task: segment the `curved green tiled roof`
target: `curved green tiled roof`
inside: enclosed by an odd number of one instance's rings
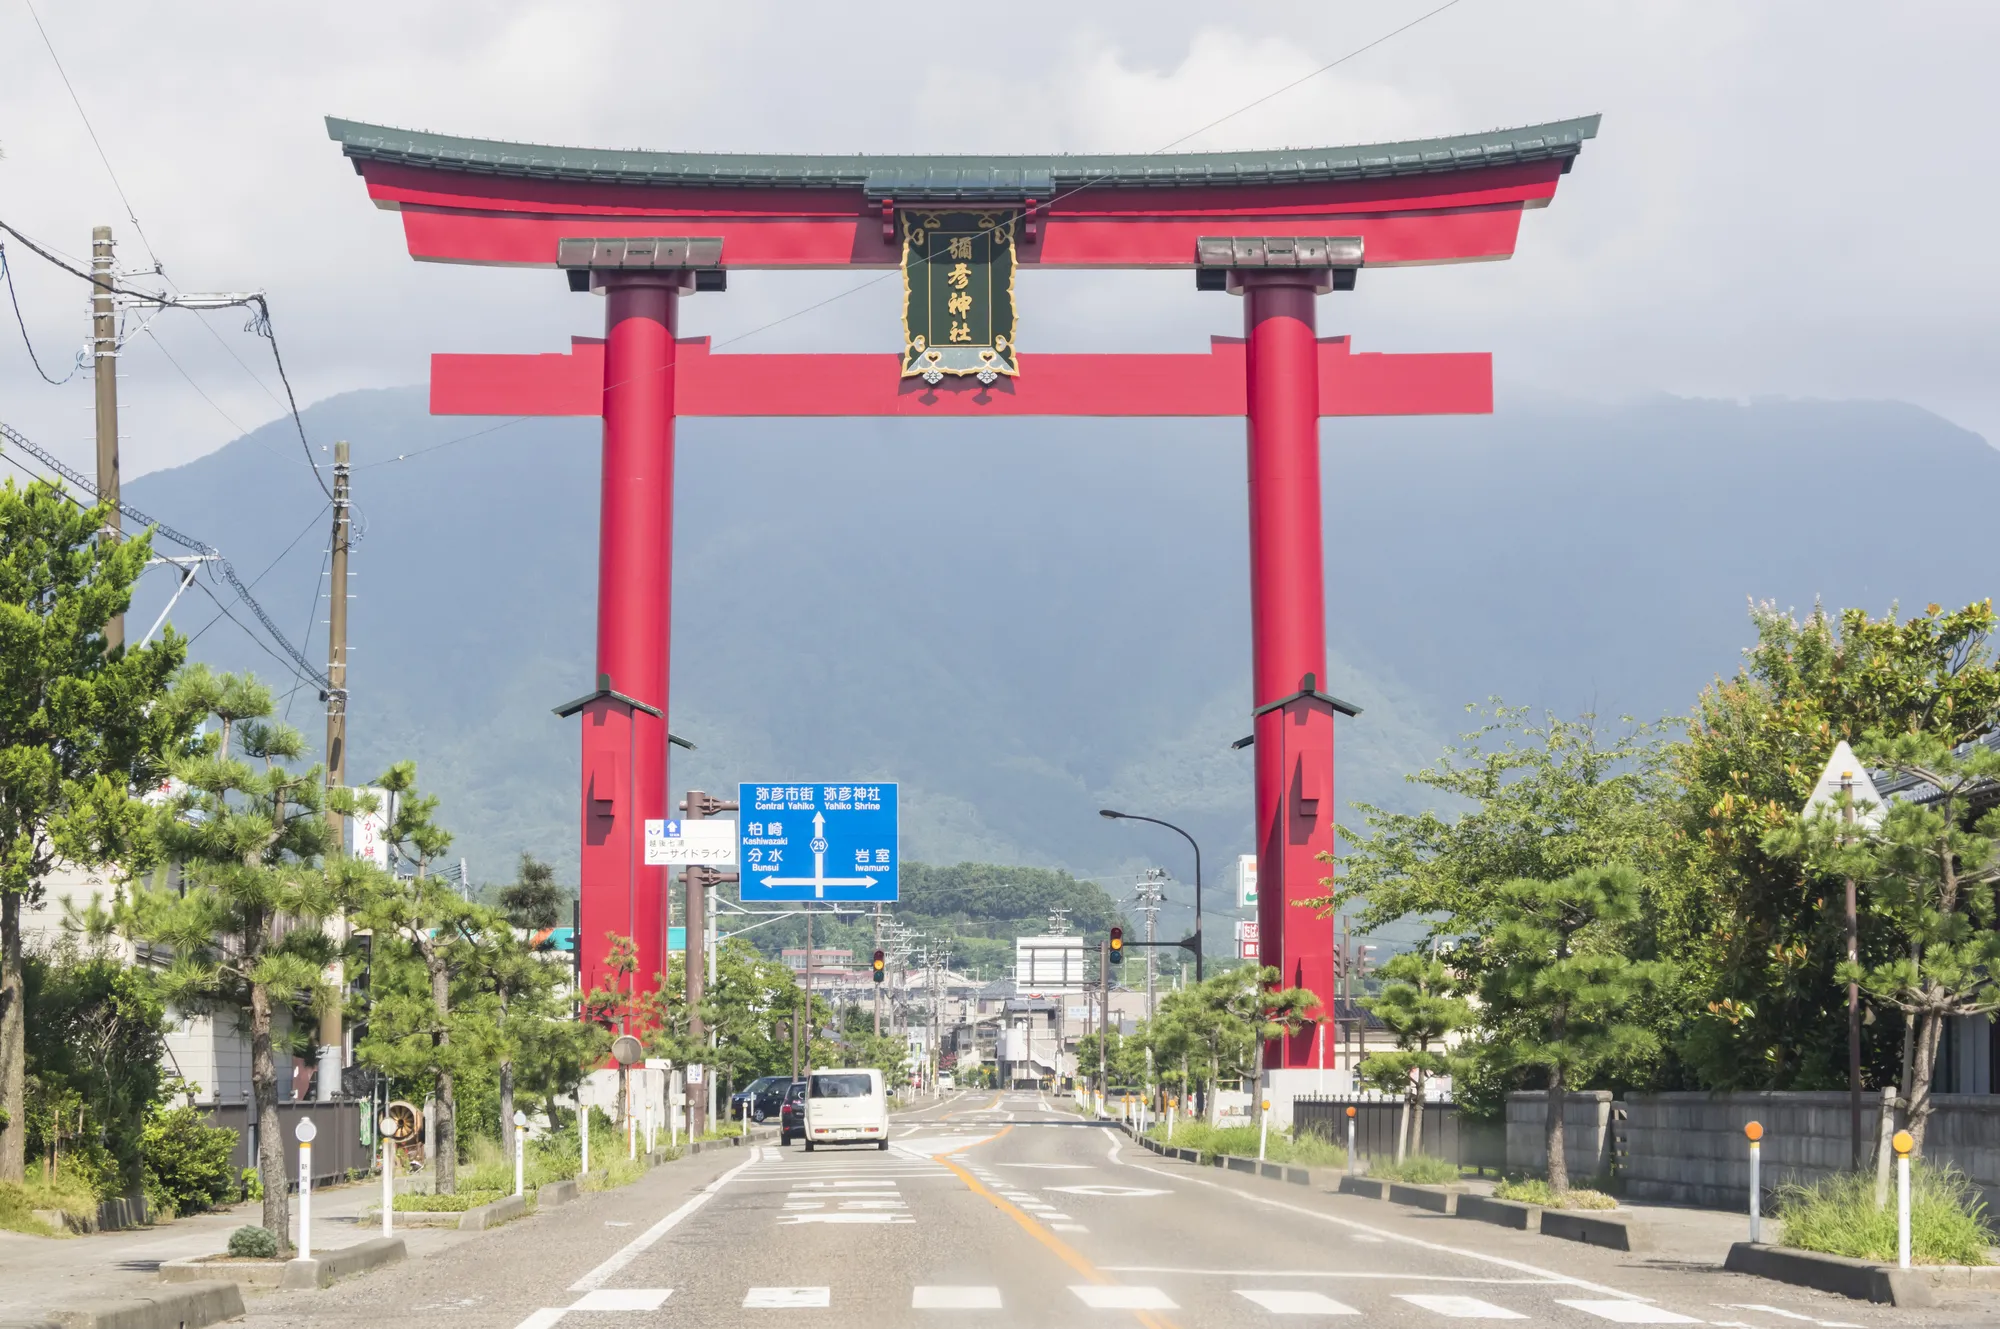
[[[1089,185],[1119,187],[1302,184],[1428,174],[1524,162],[1571,159],[1597,134],[1599,115],[1545,124],[1410,142],[1318,149],[1204,153],[1022,156],[792,155],[693,153],[571,148],[453,137],[327,118],[328,134],[357,162],[384,162],[475,174],[598,183],[863,188],[870,198],[1039,198]]]

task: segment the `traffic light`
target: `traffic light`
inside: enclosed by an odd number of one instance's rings
[[[1121,927],[1114,926],[1110,929],[1109,942],[1109,957],[1112,964],[1118,964],[1122,962],[1124,945],[1123,931]]]
[[[886,964],[884,951],[878,949],[873,952],[872,961],[872,972],[873,980],[877,985],[885,982],[885,972]]]

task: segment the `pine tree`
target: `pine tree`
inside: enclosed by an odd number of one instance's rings
[[[1895,959],[1877,965],[1841,964],[1838,982],[1856,981],[1870,997],[1910,1017],[1915,1035],[1907,1046],[1902,1102],[1906,1125],[1921,1155],[1938,1052],[1950,1018],[2000,1012],[2000,827],[2000,807],[1975,820],[1971,809],[2000,786],[2000,751],[1975,743],[1960,751],[1927,732],[1869,735],[1857,753],[1868,765],[1920,779],[1922,797],[1891,800],[1874,829],[1844,820],[1834,807],[1767,837],[1766,850],[1779,855],[1803,853],[1815,869],[1865,882],[1865,930],[1892,939]]]
[[[434,1105],[433,1169],[438,1194],[455,1194],[458,1141],[456,1084],[463,1070],[491,1059],[496,1036],[490,1014],[477,1007],[461,1007],[467,976],[480,968],[479,936],[505,921],[462,897],[447,881],[432,874],[433,865],[449,847],[453,837],[434,820],[438,798],[418,793],[414,762],[393,764],[374,784],[393,796],[395,813],[384,835],[399,861],[412,867],[409,878],[371,869],[360,879],[354,913],[357,924],[372,929],[383,978],[362,1055],[393,1075],[418,1077],[430,1086]],[[398,983],[394,965],[399,958],[416,961],[414,982]],[[477,983],[478,996],[488,990]]]
[[[184,789],[159,810],[157,833],[162,847],[180,871],[177,886],[162,881],[136,888],[120,910],[120,925],[130,936],[164,947],[173,958],[162,978],[165,995],[180,1010],[207,1006],[247,1013],[251,1042],[251,1074],[258,1126],[258,1169],[263,1181],[263,1225],[283,1246],[289,1242],[288,1171],[276,1108],[278,1015],[284,1010],[295,1029],[339,995],[323,979],[336,947],[321,925],[338,905],[338,890],[321,863],[333,844],[322,800],[323,769],[296,767],[306,748],[299,731],[270,720],[270,690],[252,680],[194,670],[176,691],[177,706],[215,718],[220,726],[171,767]]]
[[[1460,1061],[1444,1050],[1444,1039],[1473,1021],[1474,1013],[1468,1001],[1452,993],[1453,979],[1447,967],[1433,956],[1417,951],[1394,956],[1379,972],[1385,984],[1377,996],[1363,999],[1361,1004],[1381,1021],[1396,1039],[1397,1051],[1371,1055],[1360,1064],[1361,1076],[1386,1090],[1405,1095],[1398,1132],[1397,1159],[1421,1152],[1426,1081],[1429,1077],[1454,1073]]]
[[[1658,1051],[1658,1035],[1631,1019],[1632,1005],[1672,977],[1666,963],[1633,960],[1623,949],[1623,930],[1640,917],[1642,882],[1634,869],[1620,865],[1579,870],[1553,882],[1521,878],[1502,884],[1488,912],[1494,925],[1478,945],[1485,961],[1479,985],[1487,1022],[1497,1035],[1490,1054],[1504,1067],[1542,1069],[1547,1083],[1546,1139],[1548,1183],[1557,1192],[1569,1189],[1563,1116],[1566,1092],[1600,1068],[1637,1064]]]
[[[109,506],[81,507],[58,486],[38,481],[18,489],[10,479],[0,490],[0,1181],[23,1181],[25,1156],[25,1001],[21,910],[40,901],[44,881],[59,863],[138,865],[145,820],[132,794],[151,788],[192,727],[184,715],[163,702],[186,643],[171,631],[140,649],[105,652],[104,625],[129,607],[132,587],[151,554],[149,535],[116,542],[104,537]]]

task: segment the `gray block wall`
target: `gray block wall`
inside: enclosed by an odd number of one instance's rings
[[[1625,1155],[1621,1173],[1633,1199],[1684,1203],[1738,1211],[1747,1209],[1749,1179],[1748,1144],[1742,1128],[1753,1119],[1763,1126],[1760,1186],[1767,1195],[1788,1182],[1808,1183],[1850,1168],[1850,1123],[1848,1094],[1839,1091],[1808,1093],[1671,1093],[1623,1098]],[[1925,1154],[1930,1160],[1958,1167],[1982,1191],[1990,1207],[2000,1201],[2000,1095],[1938,1095],[1927,1131]],[[1863,1166],[1872,1170],[1881,1099],[1877,1090],[1864,1094],[1862,1120]],[[1511,1165],[1514,1108],[1509,1102]]]
[[[1573,1180],[1609,1175],[1610,1163],[1612,1094],[1608,1091],[1588,1091],[1566,1094],[1563,1112],[1564,1150],[1567,1169]],[[1506,1110],[1506,1158],[1508,1170],[1541,1171],[1546,1169],[1547,1094],[1544,1090],[1509,1093]]]

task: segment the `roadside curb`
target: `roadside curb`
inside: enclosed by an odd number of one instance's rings
[[[525,1197],[509,1195],[485,1205],[468,1208],[458,1222],[458,1231],[484,1231],[525,1215],[528,1211]]]
[[[1541,1217],[1545,1211],[1539,1206],[1468,1193],[1460,1196],[1454,1217],[1525,1231],[1539,1230]]]
[[[1233,1155],[1213,1155],[1209,1165],[1296,1185],[1308,1186],[1312,1184],[1311,1170],[1305,1167],[1281,1164]],[[1121,1124],[1122,1128],[1141,1146],[1156,1155],[1198,1165],[1202,1163],[1201,1155],[1195,1150],[1166,1146],[1145,1136],[1137,1134]]]
[[[1384,1180],[1354,1175],[1342,1175],[1336,1188],[1339,1193],[1377,1200],[1389,1200],[1390,1184]]]
[[[194,1329],[243,1316],[246,1312],[238,1284],[216,1281],[184,1284],[127,1298],[98,1299],[52,1310],[44,1321],[58,1329]]]
[[[574,1179],[546,1183],[536,1191],[536,1203],[538,1209],[554,1207],[572,1202],[579,1198],[581,1192],[579,1182]]]
[[[1390,1182],[1387,1197],[1390,1202],[1406,1205],[1449,1216],[1455,1216],[1457,1205],[1467,1193],[1454,1187]]]
[[[1544,1208],[1541,1213],[1539,1227],[1540,1234],[1604,1248],[1628,1252],[1643,1251],[1649,1244],[1645,1229],[1627,1219],[1598,1217],[1581,1212]]]
[[[407,1254],[404,1240],[393,1237],[377,1237],[349,1246],[330,1250],[319,1256],[293,1259],[285,1265],[280,1287],[289,1290],[309,1290],[331,1286],[337,1279],[378,1267],[403,1261]]]
[[[1902,1307],[1928,1307],[1934,1305],[1930,1284],[1922,1270],[1906,1270],[1849,1258],[1746,1242],[1733,1243],[1723,1269],[1863,1300]]]

